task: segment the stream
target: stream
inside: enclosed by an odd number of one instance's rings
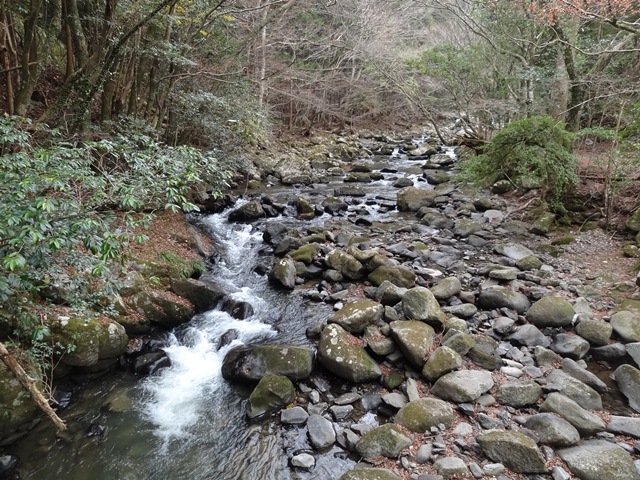
[[[231,349],[240,345],[267,343],[310,345],[305,333],[308,327],[324,320],[333,309],[330,304],[309,302],[304,296],[304,289],[292,293],[273,289],[265,276],[254,271],[261,260],[263,221],[256,224],[229,223],[228,211],[199,218],[218,248],[219,257],[210,274],[234,291],[233,299],[250,304],[254,313],[240,321],[225,312],[214,310],[197,315],[188,323],[165,335],[163,346],[173,365],[143,379],[122,371],[91,383],[75,394],[72,405],[61,413],[70,430],[57,437],[46,421],[12,447],[12,452],[20,458],[19,471],[24,479],[43,480],[62,478],[70,480],[155,479],[336,479],[356,463],[338,446],[317,457],[316,467],[310,472],[290,468],[287,460],[296,453],[310,450],[304,427],[282,427],[272,420],[253,423],[246,421],[244,403],[250,391],[224,381],[220,371],[225,354]],[[358,160],[376,172],[382,171],[384,178],[369,184],[357,184],[365,193],[364,197],[346,199],[350,206],[343,220],[389,223],[399,220],[401,214],[388,205],[395,200],[394,178],[409,177],[418,187],[431,188],[421,177],[424,158],[411,159],[397,150],[392,155]],[[319,194],[329,196],[331,187],[345,185],[339,176],[327,184],[295,188],[280,186],[267,193],[284,198],[299,194],[309,198]],[[323,226],[325,221],[335,218],[325,214],[309,222],[302,222],[290,216],[265,220],[285,223],[289,226]],[[221,347],[221,339],[228,331],[235,331],[235,339]],[[445,149],[444,153],[453,157],[453,149]]]

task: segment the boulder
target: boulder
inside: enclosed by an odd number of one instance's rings
[[[639,440],[640,436],[640,417],[614,416],[612,415],[607,426],[607,431],[613,433],[633,437]]]
[[[628,364],[623,364],[615,370],[614,375],[620,391],[627,397],[630,407],[637,412],[640,412],[640,370]]]
[[[448,373],[461,367],[462,363],[462,358],[458,352],[446,346],[441,345],[430,355],[422,370],[422,375],[426,377],[431,382],[435,381],[443,375]]]
[[[496,398],[500,404],[506,405],[516,408],[520,408],[529,405],[535,404],[542,395],[542,388],[535,381],[507,381],[499,386],[497,391]]]
[[[550,339],[543,334],[535,325],[526,324],[518,327],[513,333],[506,337],[509,340],[521,345],[529,347],[541,346],[542,347],[549,347],[551,343]]]
[[[382,321],[382,317],[384,309],[383,305],[375,301],[369,300],[356,300],[346,304],[339,310],[329,317],[327,321],[330,323],[335,323],[341,326],[347,331],[351,333],[362,333],[367,326],[374,325]]]
[[[284,257],[275,262],[269,274],[269,280],[274,284],[289,289],[295,289],[296,269],[295,264],[292,258],[288,257]]]
[[[202,312],[210,310],[217,305],[222,298],[230,293],[229,289],[224,287],[216,282],[212,279],[199,278],[198,280],[190,278],[171,278],[170,282],[172,291],[177,295],[185,298],[195,306],[198,311]]]
[[[540,412],[544,412],[555,413],[567,421],[577,429],[581,436],[586,437],[594,435],[605,430],[605,425],[602,419],[596,415],[584,409],[574,401],[562,394],[554,392],[549,394],[539,408]]]
[[[433,398],[422,398],[408,403],[398,411],[395,417],[394,422],[414,432],[422,434],[428,431],[433,427],[436,427],[443,423],[446,427],[450,427],[454,421],[453,409],[449,403],[439,399]]]
[[[562,361],[562,370],[576,379],[588,385],[598,392],[603,393],[608,391],[608,387],[598,376],[584,368],[572,359],[564,358]]]
[[[453,231],[454,236],[462,238],[467,238],[483,229],[483,225],[476,221],[466,218],[462,218],[456,222]]]
[[[507,257],[513,260],[518,261],[524,258],[534,255],[532,251],[526,247],[520,244],[514,243],[509,243],[505,244],[499,244],[494,247],[494,251],[499,254]]]
[[[446,300],[450,298],[459,294],[461,290],[461,284],[460,280],[456,277],[446,277],[434,285],[430,290],[434,297],[439,300]]]
[[[302,246],[295,250],[290,252],[289,255],[295,262],[302,262],[308,265],[312,264],[317,255],[321,246],[317,243],[313,242]]]
[[[445,478],[457,478],[461,476],[466,476],[469,472],[469,471],[464,461],[460,458],[451,456],[452,457],[443,457],[435,461],[433,467],[439,474]]]
[[[578,360],[584,357],[590,349],[590,345],[588,341],[578,335],[571,335],[562,333],[554,336],[553,341],[550,347],[552,351],[553,351],[559,355],[573,359]]]
[[[376,286],[381,286],[386,281],[387,281],[401,288],[414,288],[416,276],[412,269],[403,266],[381,265],[374,269],[367,277],[370,282]]]
[[[377,327],[371,326],[365,329],[364,339],[369,349],[377,355],[385,356],[390,354],[396,350],[396,345],[392,339],[382,334],[381,330]]]
[[[529,255],[518,260],[517,259],[516,265],[520,270],[525,271],[539,270],[542,267],[543,263],[537,256],[533,255]]]
[[[391,336],[399,348],[411,364],[419,368],[423,367],[429,351],[433,345],[435,334],[434,329],[430,326],[422,322],[409,320],[411,321],[395,321],[390,323]]]
[[[26,434],[39,414],[38,407],[29,394],[20,383],[13,373],[7,368],[3,362],[0,362],[0,445],[4,445]]]
[[[150,290],[148,291],[142,291],[132,296],[127,302],[128,306],[146,317],[150,321],[161,325],[167,328],[172,328],[187,322],[192,318],[195,313],[194,306],[187,300],[169,291],[160,291]]]
[[[488,391],[493,387],[494,383],[490,372],[478,370],[464,370],[449,373],[439,378],[433,386],[431,390],[432,394],[443,399],[459,403],[472,402]]]
[[[311,414],[307,421],[307,427],[309,439],[311,444],[315,449],[320,450],[327,448],[334,444],[336,440],[336,434],[332,422],[319,414]]]
[[[636,209],[632,216],[627,220],[626,224],[625,224],[627,228],[635,232],[640,232],[640,208]]]
[[[415,212],[424,207],[428,207],[432,205],[437,193],[433,190],[422,189],[411,186],[398,190],[397,199],[397,207],[399,211],[410,211]]]
[[[475,334],[477,335],[473,335],[474,345],[467,354],[468,358],[472,360],[477,365],[487,370],[494,370],[500,367],[502,362],[499,356],[495,352],[498,343],[493,339],[485,335]]]
[[[291,381],[287,377],[276,375],[265,375],[260,381],[251,394],[247,406],[247,417],[254,418],[276,409],[286,406],[294,400],[295,396],[295,389]]]
[[[54,336],[55,340],[63,345],[72,345],[73,349],[61,357],[61,362],[69,366],[86,367],[91,367],[97,364],[101,360],[114,359],[125,352],[128,341],[128,337],[123,326],[115,322],[102,322],[96,319],[83,319],[75,317],[63,322]]]
[[[343,201],[335,197],[328,197],[323,200],[321,204],[325,211],[326,212],[332,215],[336,215],[338,213],[342,211],[346,211],[348,209],[348,205]]]
[[[314,356],[312,351],[308,348],[286,345],[263,345],[259,346],[244,346],[230,350],[225,356],[222,367],[222,376],[228,380],[252,383],[258,382],[267,375],[281,375],[297,381],[305,378],[310,375],[314,365]]]
[[[325,261],[329,267],[339,272],[347,278],[353,280],[362,278],[364,274],[364,268],[361,262],[360,262],[351,255],[339,249],[336,249],[328,254]]]
[[[574,314],[573,306],[564,298],[555,296],[546,296],[533,304],[529,309],[526,315],[527,321],[540,328],[547,327],[563,327],[571,324]]]
[[[588,341],[591,345],[602,346],[607,344],[611,336],[613,329],[611,324],[602,320],[596,319],[582,319],[577,325],[575,329],[577,334]]]
[[[403,297],[407,290],[406,288],[399,287],[387,280],[384,280],[378,287],[374,296],[375,299],[383,305],[387,306],[391,306],[395,305],[401,301]]]
[[[494,461],[504,464],[507,468],[516,473],[547,473],[546,463],[542,453],[532,439],[518,432],[512,431],[503,431],[491,430],[479,434],[476,438],[482,449],[485,454]]]
[[[618,337],[625,343],[640,342],[640,315],[630,311],[623,310],[614,314],[611,318],[610,322],[613,330]]]
[[[582,480],[640,480],[640,474],[631,456],[622,448],[614,443],[603,440],[589,440],[578,446],[558,451],[559,456],[568,466],[572,473]]]
[[[559,392],[578,403],[582,408],[589,410],[602,410],[602,401],[600,396],[596,391],[586,384],[561,370],[555,369],[547,376],[547,380],[550,384],[554,384],[559,387]]]
[[[374,428],[363,435],[356,445],[356,450],[361,457],[365,459],[382,456],[389,458],[397,458],[402,450],[411,445],[411,439],[405,435],[401,429],[396,425],[390,424],[386,424],[381,426]]]
[[[361,341],[351,335],[338,325],[330,324],[323,329],[318,346],[318,360],[321,365],[332,373],[347,380],[357,383],[376,381],[381,375],[380,367],[367,353],[361,344]]]
[[[545,212],[538,217],[534,222],[530,228],[530,232],[539,235],[547,235],[550,231],[555,221],[556,215],[550,212]]]
[[[530,307],[530,303],[526,295],[519,292],[516,292],[506,287],[495,286],[484,289],[478,297],[478,304],[480,308],[488,310],[504,308],[515,310],[520,314],[524,314]]]
[[[430,290],[424,287],[416,287],[407,291],[402,300],[402,307],[404,315],[411,320],[417,320],[439,326],[445,323],[446,317],[444,313],[440,307],[438,302]]]
[[[525,423],[525,427],[533,431],[538,437],[541,443],[557,447],[568,447],[574,445],[580,441],[580,435],[577,429],[568,422],[559,416],[552,413],[539,413],[529,417]]]
[[[228,217],[229,221],[248,222],[262,218],[266,217],[265,211],[260,203],[256,201],[250,201],[242,205],[231,211]]]
[[[456,352],[461,356],[466,355],[475,345],[475,340],[473,336],[465,332],[460,331],[456,332],[452,330],[449,332],[455,332],[450,335],[446,335],[441,342],[441,346],[445,346],[450,348]]]
[[[340,477],[339,480],[402,480],[400,476],[387,469],[373,468],[359,468],[347,472]]]

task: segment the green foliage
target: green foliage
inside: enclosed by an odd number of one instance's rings
[[[158,254],[161,260],[179,269],[183,276],[187,278],[200,276],[205,270],[205,266],[202,261],[198,260],[189,261],[171,252],[165,252],[163,251]]]
[[[517,186],[521,186],[524,179],[536,178],[542,181],[544,198],[553,205],[559,206],[563,198],[570,190],[577,180],[574,170],[576,159],[571,153],[574,135],[564,130],[563,125],[550,117],[542,116],[516,121],[509,124],[486,145],[482,155],[472,158],[463,165],[463,178],[478,184],[488,186],[499,180],[508,180]]]
[[[220,194],[226,184],[229,174],[211,154],[191,147],[168,147],[141,133],[120,134],[111,139],[86,142],[66,142],[54,139],[46,145],[36,145],[36,139],[52,133],[31,128],[26,120],[12,118],[0,120],[0,193],[3,200],[0,205],[0,302],[10,302],[46,289],[71,267],[74,256],[90,257],[92,262],[81,267],[80,273],[102,274],[111,260],[123,258],[131,242],[140,242],[146,238],[135,230],[148,224],[155,210],[162,209],[189,211],[197,210],[192,197],[195,190],[213,190],[213,194]]]

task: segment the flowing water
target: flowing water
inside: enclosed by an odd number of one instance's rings
[[[317,463],[312,472],[297,471],[288,467],[288,459],[295,453],[309,449],[304,428],[283,428],[272,421],[250,424],[244,416],[244,403],[249,391],[222,380],[220,369],[225,354],[235,346],[268,342],[309,345],[305,332],[308,327],[327,317],[332,309],[329,305],[306,302],[301,293],[276,291],[269,286],[267,278],[253,272],[260,259],[259,250],[264,247],[261,230],[251,225],[227,223],[227,213],[208,216],[203,220],[218,247],[220,257],[211,274],[234,292],[232,298],[251,304],[253,315],[239,321],[223,311],[213,310],[196,316],[187,324],[166,335],[163,346],[173,365],[143,380],[123,372],[84,387],[74,399],[73,405],[61,414],[71,428],[58,438],[45,422],[11,449],[22,460],[19,469],[24,479],[43,480],[62,478],[69,480],[156,479],[283,479],[333,479],[353,467],[354,462],[338,448],[317,456]],[[392,221],[398,213],[380,209],[380,199],[395,199],[391,175],[385,174],[385,179],[368,186],[366,196],[350,206],[348,215],[363,215],[372,221]],[[394,152],[391,158],[398,173],[418,181],[422,162]],[[220,347],[221,336],[230,331],[236,331],[235,340]],[[331,216],[325,215],[305,225],[320,225]],[[293,222],[290,217],[270,221]],[[374,171],[381,167],[371,160]]]

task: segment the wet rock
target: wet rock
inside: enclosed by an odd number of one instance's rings
[[[353,280],[362,278],[364,274],[364,268],[361,262],[360,262],[351,255],[339,249],[335,249],[327,255],[326,262],[329,267],[339,272],[347,278]]]
[[[523,382],[517,381],[509,381],[499,385],[496,397],[499,403],[517,408],[519,408],[536,403],[542,395],[542,389],[536,382],[530,381]]]
[[[389,458],[397,458],[402,450],[411,444],[411,439],[405,435],[398,426],[391,424],[386,424],[375,428],[364,434],[360,440],[356,445],[356,450],[360,456],[366,459],[381,456]]]
[[[263,345],[255,347],[241,347],[230,350],[224,358],[222,368],[222,374],[225,379],[250,383],[257,382],[266,375],[282,375],[294,380],[300,380],[309,376],[313,368],[314,360],[312,351],[306,348],[286,345]]]
[[[547,377],[547,381],[551,384],[559,385],[560,389],[559,392],[571,399],[583,408],[589,410],[602,410],[602,401],[600,395],[593,389],[586,384],[561,370],[555,369]]]
[[[461,458],[457,457],[445,457],[439,459],[435,461],[433,466],[437,472],[445,478],[455,477],[468,474],[468,469],[465,463]]]
[[[422,368],[428,353],[432,346],[435,336],[434,328],[420,321],[395,321],[390,324],[391,335],[396,344],[410,363],[418,368]]]
[[[159,352],[152,352],[136,356],[135,359],[131,362],[130,367],[133,372],[138,375],[151,375],[158,371],[159,369],[171,366],[171,361],[163,350]]]
[[[327,319],[328,323],[335,323],[341,326],[347,331],[351,333],[362,333],[366,327],[381,322],[384,308],[382,304],[371,300],[357,300],[346,304]]]
[[[446,346],[440,346],[430,355],[422,370],[422,375],[432,382],[438,379],[443,375],[448,373],[461,367],[462,363],[462,357],[454,350]]]
[[[306,453],[301,453],[291,458],[291,465],[296,468],[300,468],[309,470],[313,468],[316,462],[314,457],[310,454]]]
[[[410,187],[414,186],[414,181],[407,177],[402,177],[398,179],[391,185],[396,188],[401,188]]]
[[[294,289],[296,284],[295,280],[296,276],[296,268],[293,259],[286,257],[280,259],[275,262],[271,271],[269,274],[269,280],[276,285],[289,289]]]
[[[228,217],[229,221],[248,222],[262,218],[266,216],[265,212],[262,206],[259,202],[255,201],[250,201],[231,211]]]
[[[535,432],[539,438],[541,443],[557,447],[568,447],[574,445],[580,441],[580,436],[578,430],[568,422],[559,416],[552,413],[539,413],[529,417],[525,423],[525,427]]]
[[[477,440],[485,454],[493,460],[504,464],[507,468],[516,473],[546,473],[547,469],[544,457],[532,439],[518,432],[512,431],[498,431],[494,430],[481,433],[477,436]]]
[[[627,397],[630,407],[637,412],[640,412],[640,370],[628,364],[625,364],[620,366],[615,370],[614,375],[620,391]]]
[[[340,377],[355,383],[374,381],[380,377],[382,372],[377,364],[367,353],[361,345],[360,341],[348,333],[339,325],[331,324],[323,329],[318,347],[318,361],[326,369]]]
[[[318,254],[320,248],[320,244],[314,242],[304,245],[293,251],[288,254],[294,261],[298,262],[302,262],[309,266],[312,263]]]
[[[171,278],[171,289],[175,294],[185,298],[195,306],[198,311],[202,312],[207,311],[215,307],[220,300],[231,292],[226,288],[214,281],[202,278],[197,280],[189,278]]]
[[[422,398],[410,402],[400,409],[395,417],[394,422],[416,433],[423,433],[438,425],[442,424],[448,427],[452,425],[454,420],[453,410],[450,404],[442,400],[434,398]]]
[[[272,245],[276,245],[283,240],[288,230],[288,227],[279,222],[271,221],[265,225],[263,233],[263,241]]]
[[[298,406],[282,410],[280,416],[281,422],[284,424],[288,424],[301,425],[305,423],[310,415],[302,407]]]
[[[439,300],[446,300],[450,298],[459,294],[462,288],[460,281],[457,277],[446,277],[434,285],[430,290],[434,297]]]
[[[574,475],[583,480],[640,480],[640,475],[631,456],[622,448],[612,443],[602,440],[590,440],[579,446],[557,451],[559,456],[565,461]]]
[[[402,308],[406,317],[411,320],[417,320],[439,326],[444,323],[446,318],[444,313],[441,309],[438,302],[429,289],[422,287],[416,287],[407,291],[402,300]]]
[[[315,218],[315,210],[313,206],[309,201],[309,200],[303,197],[299,197],[296,201],[296,209],[298,218],[305,220],[309,220]]]
[[[317,414],[311,414],[307,421],[307,427],[309,439],[312,446],[317,450],[321,450],[329,447],[335,443],[336,439],[336,434],[332,422],[328,420],[321,415]]]
[[[459,403],[468,402],[473,402],[484,393],[488,391],[493,387],[494,383],[490,372],[486,371],[472,370],[463,370],[449,373],[438,379],[431,389],[432,394],[443,399]]]
[[[348,210],[348,205],[343,201],[337,198],[333,197],[328,197],[323,200],[321,204],[325,211],[326,212],[332,215],[336,215],[340,212]]]
[[[640,316],[630,311],[620,311],[612,316],[610,322],[614,332],[621,339],[623,343],[640,342]]]
[[[561,297],[553,296],[546,296],[534,303],[527,312],[526,317],[529,322],[540,328],[547,327],[563,327],[571,324],[574,314],[573,306],[568,301]]]
[[[251,316],[254,312],[253,308],[250,303],[232,298],[233,297],[226,297],[222,302],[220,306],[220,310],[226,312],[234,318],[242,320],[247,318]]]
[[[410,269],[406,267],[389,265],[382,265],[373,270],[367,277],[370,282],[376,286],[381,286],[386,281],[387,281],[401,288],[412,288],[415,284],[415,273]]]
[[[341,476],[339,480],[402,480],[400,477],[391,471],[386,469],[370,468],[359,468],[347,472]]]
[[[591,436],[605,430],[605,425],[601,418],[594,414],[584,409],[574,401],[562,394],[554,392],[549,394],[545,400],[540,406],[539,411],[544,412],[555,413],[566,420],[578,430],[583,437]]]
[[[602,320],[594,319],[583,319],[576,325],[576,333],[588,341],[593,345],[602,346],[607,344],[611,336],[613,329],[611,324]]]
[[[577,335],[561,334],[557,334],[554,338],[550,348],[556,353],[564,357],[568,357],[575,360],[578,360],[584,357],[590,349],[590,345],[588,341]]]
[[[410,186],[400,190],[397,195],[397,207],[399,211],[411,211],[416,212],[422,207],[428,207],[432,205],[434,200],[437,195],[436,191],[418,188]]]
[[[247,416],[250,418],[255,418],[268,412],[285,406],[292,402],[295,397],[295,390],[291,381],[287,377],[276,375],[265,375],[260,381],[251,394],[247,406]]]
[[[504,308],[515,310],[520,314],[524,314],[530,307],[530,303],[527,297],[523,294],[519,292],[516,292],[506,287],[494,286],[484,289],[480,294],[478,300],[478,304],[480,308],[488,310]]]

